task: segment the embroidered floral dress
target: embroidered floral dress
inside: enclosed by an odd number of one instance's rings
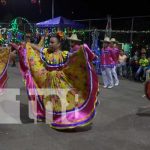
[[[90,123],[95,114],[95,106],[97,101],[98,87],[98,79],[95,71],[92,65],[91,60],[90,52],[83,45],[74,55],[70,55],[69,51],[65,51],[49,52],[48,48],[43,49],[39,52],[31,48],[30,43],[27,43],[26,48],[20,48],[19,50],[20,64],[20,68],[25,81],[26,86],[29,96],[30,101],[36,102],[37,108],[34,114],[39,118],[46,118],[47,119],[46,115],[51,117],[48,120],[51,127],[58,129],[74,128],[80,126],[84,126]],[[47,89],[47,94],[43,94],[40,89]]]

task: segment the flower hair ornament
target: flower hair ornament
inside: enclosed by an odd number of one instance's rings
[[[57,31],[56,34],[59,38],[59,39],[63,40],[64,38],[64,33],[61,31]]]

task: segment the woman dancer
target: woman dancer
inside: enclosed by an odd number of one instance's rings
[[[25,47],[21,45],[18,49],[20,61],[20,66],[22,74],[25,80],[27,91],[28,89],[29,98],[33,105],[34,114],[37,118],[44,119],[46,118],[46,122],[50,124],[50,126],[56,129],[63,129],[74,128],[84,126],[89,124],[93,118],[95,114],[95,106],[97,101],[98,87],[98,79],[95,71],[92,66],[90,53],[82,46],[80,48],[77,52],[71,53],[68,51],[62,49],[61,44],[63,40],[62,34],[58,33],[56,35],[52,35],[50,39],[50,43],[49,48],[41,48],[35,44],[27,43]],[[40,89],[47,89],[44,92]],[[11,44],[15,47],[17,45]],[[34,108],[36,103],[36,109]]]

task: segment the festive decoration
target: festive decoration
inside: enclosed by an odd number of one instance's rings
[[[77,33],[77,30],[73,29],[72,32],[73,34]]]
[[[146,31],[136,31],[132,30],[134,31],[128,30],[111,30],[111,33],[127,33],[131,34],[129,33],[143,34],[149,34],[150,32],[150,30]],[[70,33],[76,32],[77,33],[83,33],[81,32],[87,33],[95,31],[92,29],[89,30],[74,30]],[[98,32],[106,32],[106,30],[104,29],[97,29]]]
[[[18,17],[16,18],[11,21],[11,25],[9,26],[11,26],[11,30],[14,32],[18,32],[19,30],[19,24],[23,21],[29,25],[30,27],[31,32],[33,33],[33,28],[29,21],[25,18]]]
[[[44,42],[44,47],[47,48],[49,47],[49,40],[50,40],[49,36],[47,37],[45,37]]]
[[[11,24],[11,28],[12,26],[11,30],[16,33],[18,32],[18,28],[17,19],[14,19]]]
[[[12,41],[17,42],[21,42],[23,39],[23,35],[25,35],[25,33],[19,29],[19,25],[21,25],[23,21],[28,24],[30,28],[30,32],[33,33],[33,27],[32,26],[27,19],[19,17],[18,17],[14,19],[13,19],[10,24],[10,28],[8,34],[7,32],[8,37],[7,35],[8,39],[8,42]]]
[[[23,34],[19,32],[18,32],[16,36],[16,37],[18,40],[19,41],[23,41]]]
[[[97,52],[96,51],[98,48],[98,41],[99,33],[96,28],[92,33],[92,43],[91,50],[92,48],[93,52]]]
[[[3,44],[4,43],[4,39],[1,33],[0,36],[0,44]]]
[[[5,33],[7,29],[5,28],[1,28],[0,30],[0,34],[4,34]]]
[[[12,32],[8,31],[10,32],[7,32],[7,43],[10,43],[12,39]]]
[[[65,36],[67,33],[67,29],[65,27],[64,32]]]
[[[98,41],[99,33],[96,28],[92,33],[92,44],[91,48],[94,53],[98,56],[100,56],[100,50],[98,45]],[[93,63],[95,67],[97,74],[100,74],[101,73],[100,66],[100,58],[99,58],[95,60],[94,59]]]
[[[52,33],[56,33],[57,29],[56,28],[52,28]]]

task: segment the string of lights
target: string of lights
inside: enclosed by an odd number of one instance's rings
[[[145,33],[143,34],[147,33],[145,34],[150,33],[150,30],[146,31],[139,31],[125,30],[111,30],[112,33],[134,33],[138,34]],[[93,29],[89,30],[77,30],[73,32],[79,33],[88,32],[92,32],[96,29]],[[97,29],[98,32],[106,32],[106,30],[104,29]]]

